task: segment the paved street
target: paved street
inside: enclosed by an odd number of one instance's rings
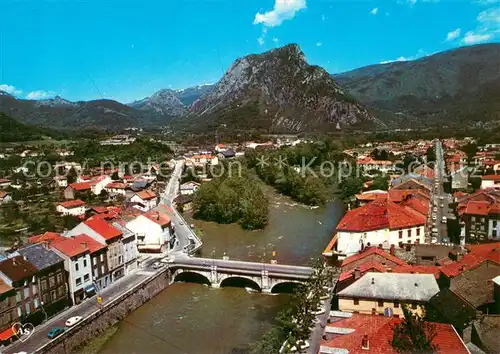
[[[14,353],[22,351],[29,353],[35,352],[36,350],[50,341],[47,337],[48,332],[54,327],[60,327],[65,328],[65,321],[69,318],[75,316],[87,317],[98,309],[97,300],[97,295],[91,298],[86,300],[80,304],[72,307],[39,326],[36,327],[34,333],[24,342],[18,341],[5,348],[1,353]],[[159,272],[163,269],[155,270],[149,266],[157,260],[152,259],[145,262],[145,268],[139,268],[136,272],[117,281],[99,293],[103,300],[103,306],[157,272]]]
[[[450,199],[449,200],[450,195],[444,192],[443,187],[443,183],[445,179],[445,166],[444,153],[441,142],[437,140],[435,149],[436,157],[434,182],[431,194],[431,223],[432,243],[439,242],[437,243],[450,242],[447,233],[447,223],[443,222],[443,218],[449,216],[450,211],[449,207]]]
[[[172,220],[175,226],[176,234],[176,242],[173,248],[170,252],[172,254],[178,254],[183,252],[186,248],[191,247],[191,249],[201,247],[201,242],[190,227],[178,212],[175,209],[172,216]],[[179,190],[179,181],[183,172],[184,164],[184,160],[177,160],[175,167],[169,182],[161,196],[161,203],[171,206],[173,201],[177,195]]]

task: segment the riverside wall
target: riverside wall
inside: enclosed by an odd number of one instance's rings
[[[66,354],[74,352],[75,349],[101,334],[105,330],[114,325],[130,313],[144,304],[169,286],[170,282],[170,274],[168,268],[163,271],[147,279],[143,282],[135,286],[120,296],[109,303],[104,305],[102,309],[95,312],[83,320],[77,325],[69,330],[59,337],[38,349],[35,353],[40,354],[44,353],[59,354]]]

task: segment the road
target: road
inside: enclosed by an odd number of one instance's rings
[[[431,193],[431,227],[432,237],[431,242],[436,243],[445,243],[450,242],[447,233],[447,223],[442,221],[443,217],[447,218],[450,214],[449,204],[451,201],[450,194],[444,192],[443,183],[445,180],[445,164],[444,153],[441,142],[437,139],[435,147],[436,160],[434,172],[434,184]]]
[[[202,243],[201,241],[182,217],[173,207],[172,221],[175,226],[176,242],[173,248],[168,252],[171,254],[178,254],[183,253],[187,248],[191,253],[195,250],[201,247]],[[176,165],[169,181],[165,189],[161,194],[161,203],[172,207],[173,200],[177,197],[180,183],[179,183],[184,167],[184,160],[177,160]]]
[[[181,256],[177,256],[173,263],[169,264],[170,268],[180,267],[202,269],[211,268],[212,266],[216,266],[218,270],[229,270],[242,271],[250,273],[260,274],[264,270],[271,274],[287,276],[297,276],[301,278],[308,278],[312,272],[312,268],[308,267],[287,265],[280,264],[262,263],[249,262],[232,260],[227,260]]]
[[[28,353],[32,353],[50,341],[47,337],[48,332],[54,327],[60,327],[65,328],[65,321],[69,318],[75,316],[80,316],[84,318],[90,315],[98,309],[97,296],[94,296],[75,306],[71,307],[55,316],[44,323],[36,327],[34,333],[27,339],[23,342],[18,340],[0,352],[7,354],[23,351]],[[112,284],[102,291],[97,295],[102,297],[102,304],[104,305],[110,302],[133,287],[142,282],[154,274],[163,270],[154,270],[150,265],[158,260],[153,258],[144,263],[144,267]]]

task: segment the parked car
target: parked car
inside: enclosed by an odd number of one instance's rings
[[[82,317],[80,316],[76,316],[69,318],[65,323],[65,324],[67,327],[71,327],[73,326],[82,320]]]
[[[436,215],[432,215],[432,220],[436,220],[437,219]]]
[[[161,262],[154,262],[152,265],[152,266],[154,269],[158,269],[162,267],[163,266]]]
[[[444,206],[444,204],[440,204],[440,208],[443,208]]]
[[[441,220],[442,223],[447,223],[447,219],[444,215]]]
[[[62,334],[65,330],[64,328],[58,327],[53,327],[49,332],[47,336],[49,339],[53,339],[57,337]]]
[[[437,207],[434,207],[433,210],[435,212],[437,212]]]

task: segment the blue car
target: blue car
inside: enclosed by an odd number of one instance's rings
[[[57,337],[62,334],[65,330],[64,328],[56,327],[52,329],[51,329],[49,333],[48,332],[48,337],[49,339],[53,339]]]

